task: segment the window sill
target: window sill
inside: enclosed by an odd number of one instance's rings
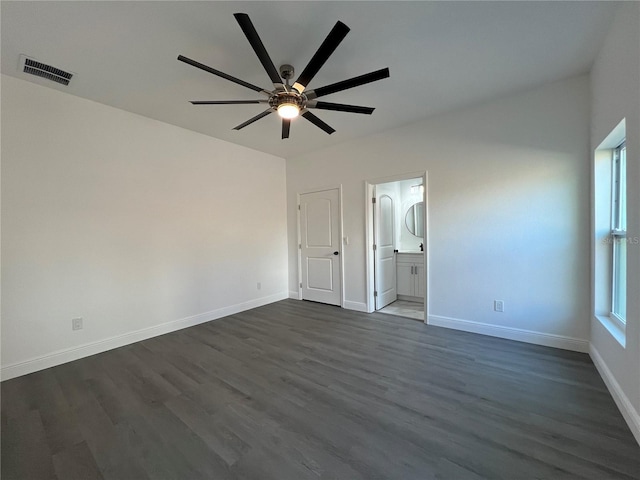
[[[623,348],[626,348],[626,343],[625,326],[617,319],[612,318],[608,316],[600,315],[594,315],[603,326],[615,339]]]

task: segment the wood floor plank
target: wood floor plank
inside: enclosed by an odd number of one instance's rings
[[[219,417],[210,415],[194,402],[185,396],[180,396],[171,400],[167,403],[167,407],[172,412],[183,422],[200,438],[205,442],[207,446],[229,466],[234,464],[251,449],[250,445],[219,421]]]
[[[1,445],[2,453],[1,477],[6,480],[41,479],[57,479],[55,472],[50,451],[47,443],[45,430],[38,410],[31,410],[25,415],[9,419],[5,428],[2,432]],[[8,400],[3,396],[3,404]]]
[[[72,480],[104,480],[86,443],[83,441],[53,455],[53,460],[56,474],[59,479]]]
[[[353,480],[414,479],[547,479],[640,480],[640,450],[588,355],[425,325],[414,320],[382,314],[365,314],[316,303],[285,300],[2,383],[2,478],[39,479],[47,478],[273,480],[336,479]]]

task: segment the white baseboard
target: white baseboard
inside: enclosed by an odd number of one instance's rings
[[[361,302],[344,301],[342,308],[349,310],[354,310],[360,312],[369,313],[367,310],[366,304]],[[289,291],[289,298],[298,300],[302,300],[302,299],[297,292]]]
[[[428,321],[429,325],[439,326],[454,329],[524,342],[585,353],[589,353],[589,340],[532,331],[510,327],[499,326],[466,320],[434,315],[430,315]]]
[[[299,300],[300,298],[299,292],[297,291],[289,291],[289,295],[288,298],[293,299]]]
[[[639,445],[640,443],[640,414],[634,407],[607,366],[603,359],[595,347],[591,344],[589,353],[593,362],[601,376],[620,411]]]
[[[105,339],[66,349],[60,350],[41,356],[5,366],[0,369],[0,377],[2,381],[31,373],[92,355],[168,333],[203,323],[282,300],[287,298],[287,292],[280,293],[221,308],[211,311],[118,335]]]
[[[352,310],[360,312],[368,313],[367,307],[366,303],[362,302],[358,302],[348,301],[345,300],[343,306],[344,309]]]

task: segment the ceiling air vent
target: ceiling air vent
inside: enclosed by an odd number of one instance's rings
[[[74,74],[38,61],[21,54],[20,59],[20,69],[22,72],[37,76],[50,80],[63,85],[67,86]]]

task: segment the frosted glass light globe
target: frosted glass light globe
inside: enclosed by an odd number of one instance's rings
[[[279,105],[277,109],[278,114],[283,118],[288,119],[296,118],[299,114],[299,108],[297,105],[289,103],[284,103]]]

